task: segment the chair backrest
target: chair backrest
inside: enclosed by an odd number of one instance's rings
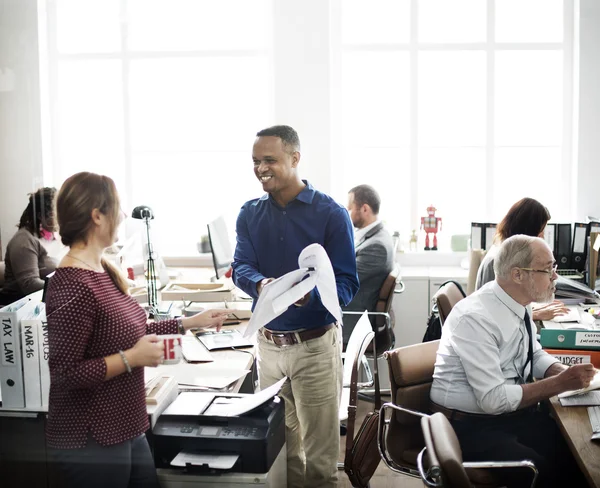
[[[478,270],[481,263],[486,254],[486,250],[480,250],[476,249],[470,251],[470,258],[469,271],[467,283],[467,288],[466,292],[468,296],[475,291],[475,287],[476,283]]]
[[[429,397],[439,340],[398,348],[383,354],[388,362],[392,399],[393,403],[408,409],[424,413],[429,413],[430,401]],[[396,464],[416,470],[416,460],[418,454],[424,446],[420,423],[420,418],[405,412],[394,411],[390,418],[389,429],[387,435],[387,444],[389,453]]]
[[[346,349],[343,370],[343,386],[339,410],[339,420],[342,421],[348,419],[348,406],[350,403],[352,372],[359,368],[366,350],[371,343],[375,334],[373,330],[367,313],[363,313],[353,330]]]
[[[440,319],[442,326],[452,309],[458,302],[464,298],[463,293],[454,282],[448,282],[441,287],[436,293],[433,298],[437,306]]]
[[[421,417],[421,426],[426,449],[425,454],[429,469],[436,466],[441,470],[442,486],[452,488],[472,488],[472,484],[466,471],[463,465],[462,453],[458,439],[454,430],[447,418],[442,414],[438,412],[428,417]]]
[[[375,341],[377,352],[377,357],[381,356],[384,352],[393,348],[395,343],[394,327],[395,323],[392,310],[392,306],[395,288],[397,279],[400,273],[400,269],[397,264],[384,281],[379,293],[375,308],[375,312],[386,313],[390,315],[389,321],[384,315],[376,315],[374,320],[375,332]],[[372,354],[372,345],[367,351]]]

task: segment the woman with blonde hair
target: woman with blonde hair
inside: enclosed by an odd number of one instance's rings
[[[83,171],[68,178],[61,187],[56,200],[56,213],[62,241],[70,250],[60,263],[48,287],[46,298],[51,382],[46,439],[62,487],[159,487],[156,471],[144,432],[149,428],[145,399],[144,366],[158,366],[163,356],[163,344],[157,334],[185,333],[187,329],[213,326],[220,327],[228,314],[227,310],[209,310],[190,317],[147,323],[146,313],[129,294],[127,281],[121,273],[103,257],[104,250],[115,242],[118,228],[124,217],[115,185],[111,178]]]

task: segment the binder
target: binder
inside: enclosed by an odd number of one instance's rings
[[[492,247],[496,233],[497,224],[488,223],[483,225],[485,225],[485,250],[489,250]]]
[[[483,250],[485,247],[485,243],[484,224],[473,222],[471,225],[471,249],[476,250]]]
[[[572,245],[571,238],[571,223],[565,224],[555,224],[556,228],[556,233],[554,251],[554,256],[559,268],[563,269],[567,269],[571,268],[571,249]]]
[[[50,375],[48,363],[49,350],[48,343],[48,325],[46,315],[45,305],[40,311],[39,317],[38,332],[39,360],[40,368],[40,377],[41,395],[42,407],[47,409],[48,405],[49,392],[50,384]]]
[[[556,224],[549,224],[551,223],[547,224],[544,230],[544,239],[548,245],[551,251],[554,253],[555,249],[556,229]]]
[[[21,347],[19,324],[22,318],[27,316],[36,304],[28,296],[0,309],[0,389],[2,396],[2,408],[24,408],[25,404]]]
[[[38,304],[27,317],[22,319],[20,325],[23,362],[23,370],[25,401],[25,408],[42,408],[42,403],[40,372],[40,364],[39,334],[38,329],[41,323],[39,316],[45,304]]]
[[[473,222],[471,225],[471,249],[476,250],[488,250],[492,247],[496,231],[497,224],[491,223],[485,223]]]
[[[600,351],[588,350],[549,349],[545,349],[546,352],[552,355],[561,361],[561,363],[567,366],[571,366],[577,364],[586,364],[591,363],[595,368],[600,368]]]
[[[589,225],[584,223],[574,223],[571,257],[572,268],[581,271],[585,271],[585,266],[587,254],[587,241]]]
[[[600,350],[600,330],[574,329],[548,329],[544,328],[540,330],[540,343],[543,348],[563,349],[574,350]]]

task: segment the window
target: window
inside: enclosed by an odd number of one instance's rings
[[[248,182],[252,175],[250,150],[255,132],[272,123],[273,114],[271,62],[271,2],[266,0],[83,0],[56,0],[49,7],[50,87],[52,104],[53,178],[56,185],[77,171],[92,171],[110,175],[116,182],[127,210],[142,204],[152,207],[156,216],[151,228],[157,249],[164,255],[197,255],[196,244],[206,232],[206,224],[221,214],[235,214],[243,202],[260,194],[258,185],[254,189]]]
[[[334,164],[343,169],[336,191],[338,198],[345,198],[345,192],[355,184],[370,183],[378,189],[382,197],[382,218],[405,237],[418,227],[428,205],[433,204],[443,219],[442,246],[448,243],[451,234],[469,234],[471,221],[498,221],[515,201],[525,196],[536,198],[549,207],[554,219],[570,219],[571,135],[572,120],[573,6],[570,0],[504,0],[500,1],[466,0],[379,0],[367,3],[357,0],[343,0],[341,4],[341,119],[343,126],[340,139],[342,157]],[[564,183],[557,188],[557,177]]]
[[[447,247],[452,234],[469,234],[471,221],[498,221],[515,201],[525,196],[536,198],[549,208],[554,220],[572,220],[574,13],[573,0],[332,0],[325,2],[275,2],[268,0],[58,0],[49,3],[49,63],[53,183],[57,185],[74,171],[89,170],[108,174],[116,180],[127,209],[143,204],[154,208],[153,237],[161,254],[193,256],[207,223],[223,213],[232,227],[242,202],[261,195],[260,186],[252,179],[250,151],[255,131],[275,123],[287,123],[298,129],[303,149],[301,175],[345,205],[349,188],[362,183],[372,184],[382,195],[381,217],[406,240],[432,203],[443,222],[439,248]]]

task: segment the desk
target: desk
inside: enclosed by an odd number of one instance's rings
[[[590,486],[594,488],[600,488],[600,443],[591,441],[592,430],[587,411],[587,407],[562,407],[559,402],[557,397],[553,397],[550,401],[550,408],[564,437],[576,460],[580,468],[584,474]]]

